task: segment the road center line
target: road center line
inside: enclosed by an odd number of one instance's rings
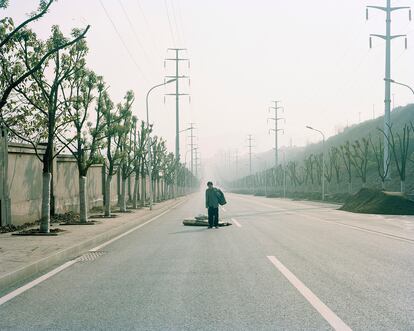
[[[232,218],[231,220],[237,227],[241,228],[242,226],[236,219]]]
[[[347,325],[327,306],[308,288],[274,256],[266,256],[271,262],[287,279],[305,298],[335,330],[340,331],[352,331],[352,329]]]
[[[78,258],[69,261],[45,274],[22,286],[0,298],[0,306],[16,297],[57,274],[62,271],[68,268],[74,264],[78,262]],[[177,207],[188,200],[184,200],[180,202],[169,208],[160,214],[141,224],[133,228],[110,240],[88,251],[93,252],[97,251],[106,246],[140,228],[154,221]]]

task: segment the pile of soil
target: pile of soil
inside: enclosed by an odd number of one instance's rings
[[[408,199],[405,194],[397,192],[389,192],[372,189],[364,188],[348,199],[340,209],[341,210],[359,213],[381,214],[390,215],[414,215],[414,202]]]

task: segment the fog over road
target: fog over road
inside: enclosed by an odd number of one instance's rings
[[[104,253],[91,261],[79,262],[0,306],[0,330],[333,330],[414,330],[414,218],[351,214],[335,210],[334,205],[228,194],[228,204],[221,211],[221,217],[233,221],[233,226],[217,229],[182,226],[182,219],[204,212],[203,193],[199,193],[163,216],[102,249]]]

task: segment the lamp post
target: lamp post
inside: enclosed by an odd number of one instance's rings
[[[148,167],[149,179],[149,183],[150,207],[149,205],[150,210],[152,210],[153,204],[153,200],[152,179],[152,166],[151,145],[151,138],[149,135],[148,139],[147,147],[148,157]],[[146,113],[147,121],[146,121],[148,133],[149,134],[149,95],[153,90],[157,88],[173,82],[177,80],[178,79],[172,79],[162,83],[154,86],[150,89],[148,91],[146,95]]]
[[[325,199],[325,136],[323,132],[319,130],[309,126],[306,126],[306,128],[320,133],[322,135],[323,139],[323,143],[322,160],[322,176],[321,180],[322,186],[322,201],[326,200]]]
[[[411,91],[414,95],[414,89],[409,86],[409,85],[398,82],[392,79],[390,79],[384,78],[385,81],[389,82],[394,84],[403,86],[411,90]]]

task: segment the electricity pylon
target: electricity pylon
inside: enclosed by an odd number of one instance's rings
[[[386,7],[380,6],[367,6],[366,11],[366,19],[368,20],[369,13],[369,9],[375,9],[383,11],[386,13],[386,35],[374,34],[370,34],[370,48],[372,48],[372,37],[376,37],[385,40],[386,44],[385,78],[385,97],[384,101],[385,105],[384,126],[384,172],[387,169],[390,156],[389,153],[389,144],[388,140],[391,123],[390,115],[391,109],[391,81],[390,83],[391,75],[391,41],[396,38],[405,37],[405,46],[407,49],[407,40],[406,35],[391,35],[391,13],[398,10],[409,9],[409,19],[411,22],[411,8],[406,6],[392,7],[391,4],[391,0],[386,0]]]
[[[167,94],[168,95],[175,96],[176,106],[176,137],[175,156],[177,165],[180,163],[180,136],[179,107],[180,96],[188,95],[189,94],[179,92],[179,80],[183,78],[188,78],[188,76],[182,75],[179,74],[180,68],[179,63],[182,61],[190,63],[188,58],[180,58],[180,51],[186,51],[186,48],[168,48],[168,51],[172,51],[175,52],[175,57],[171,58],[166,58],[165,61],[171,61],[175,61],[175,75],[165,77],[168,79],[176,78],[176,82],[175,93]],[[176,197],[177,191],[177,185],[178,173],[177,171],[178,167],[177,167],[174,176],[174,197]],[[165,63],[164,61],[164,67]]]
[[[279,120],[284,120],[284,118],[279,117],[279,113],[278,115],[279,110],[284,111],[284,107],[280,107],[277,105],[281,102],[279,101],[272,101],[274,104],[274,106],[269,107],[269,111],[274,111],[274,117],[268,119],[269,121],[269,119],[274,121],[274,128],[270,129],[269,132],[274,130],[275,140],[275,148],[274,146],[275,152],[275,167],[279,166],[278,165],[278,134],[279,130],[284,132],[284,130],[278,128],[278,124]]]

